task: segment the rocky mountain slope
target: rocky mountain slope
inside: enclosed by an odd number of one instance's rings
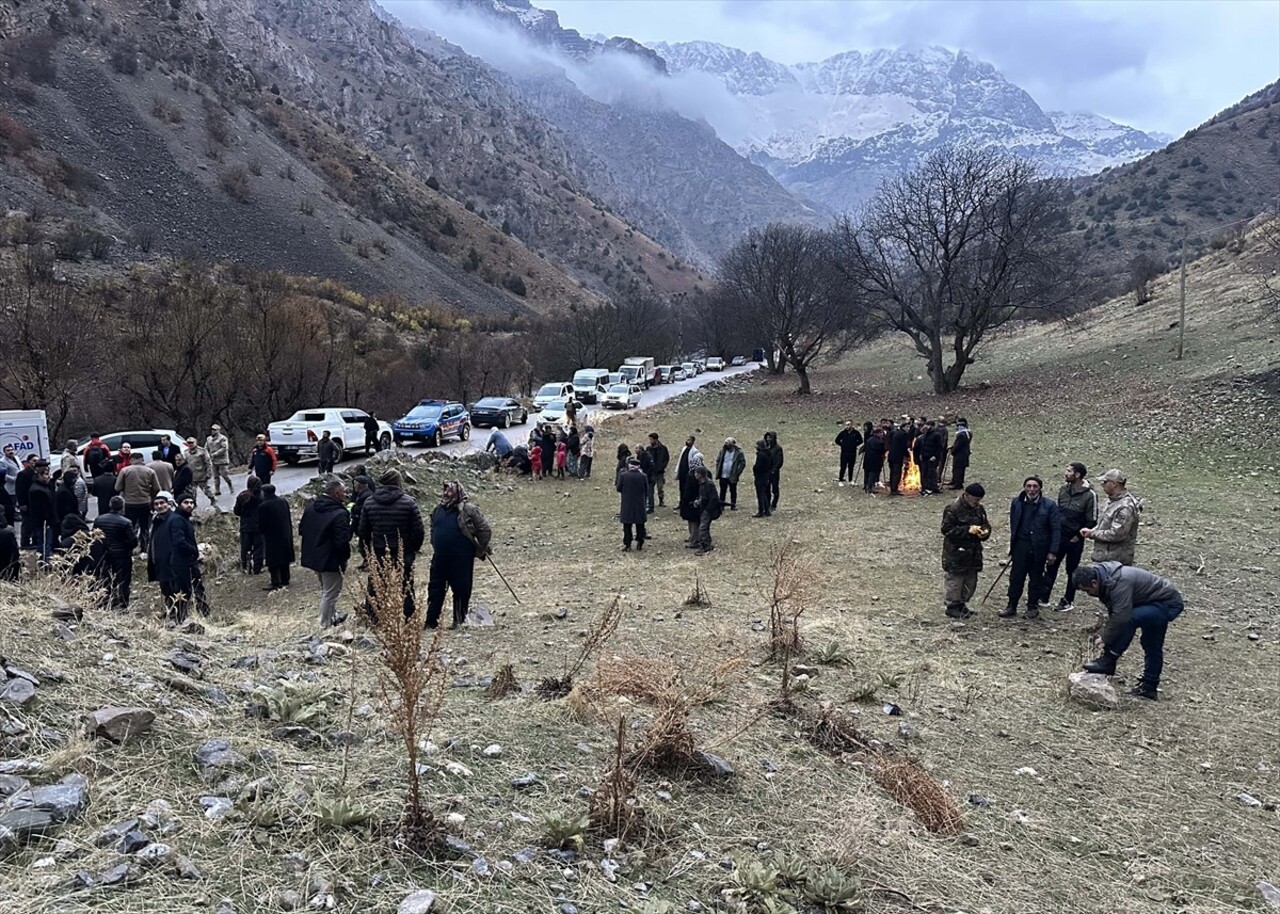
[[[699,72],[717,77],[740,104],[747,129],[733,143],[741,153],[766,166],[783,185],[840,211],[863,201],[880,179],[911,167],[928,151],[944,143],[996,144],[1032,159],[1052,174],[1087,175],[1156,150],[1164,144],[1142,132],[1093,115],[1046,114],[1027,92],[1007,80],[990,64],[947,49],[851,51],[817,62],[787,66],[760,55],[706,41],[652,45],[672,73]]]

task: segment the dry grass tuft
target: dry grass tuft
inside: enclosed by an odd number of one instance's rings
[[[699,607],[710,607],[712,603],[708,592],[703,586],[698,572],[695,568],[695,580],[693,589],[690,594],[684,601],[684,606]]]
[[[800,545],[792,541],[770,547],[768,567],[770,576],[769,610],[770,618],[770,660],[776,660],[782,657],[789,659],[803,653],[803,643],[797,622],[815,593],[816,569],[803,559]]]
[[[497,672],[487,690],[487,697],[493,700],[499,700],[519,692],[519,684],[512,663],[505,663]]]
[[[614,754],[612,764],[606,772],[599,787],[591,797],[589,812],[591,826],[624,843],[640,822],[643,812],[636,794],[636,779],[628,769],[625,756],[625,743],[626,721],[625,716],[618,719]]]
[[[880,752],[873,754],[870,768],[873,777],[880,786],[900,803],[913,812],[929,831],[939,834],[955,834],[964,828],[964,819],[958,808],[945,792],[941,784],[928,773],[917,759],[904,754]]]

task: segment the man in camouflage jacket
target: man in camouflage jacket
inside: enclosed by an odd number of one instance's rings
[[[991,526],[981,503],[986,491],[978,482],[968,485],[958,498],[944,509],[941,527],[943,538],[942,566],[944,571],[944,598],[946,602],[946,615],[953,618],[968,618],[974,614],[966,605],[976,590],[978,574],[983,568],[983,543],[991,536]]]
[[[1080,529],[1080,536],[1094,542],[1092,562],[1116,561],[1125,566],[1134,565],[1141,507],[1140,502],[1126,489],[1127,475],[1118,469],[1111,469],[1098,479],[1109,500],[1103,508],[1095,526]]]

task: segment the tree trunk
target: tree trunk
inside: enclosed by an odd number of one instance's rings
[[[807,395],[811,394],[811,390],[807,367],[793,362],[793,367],[799,380],[799,387],[796,394],[803,395]]]

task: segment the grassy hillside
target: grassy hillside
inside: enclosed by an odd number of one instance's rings
[[[1186,358],[1172,359],[1177,284],[1162,278],[1148,306],[1109,301],[1071,328],[1023,328],[992,344],[974,369],[973,387],[944,401],[929,395],[904,346],[885,342],[817,375],[814,397],[794,398],[791,380],[759,377],[601,423],[596,475],[588,482],[489,481],[466,470],[412,465],[413,486],[428,506],[440,480],[457,471],[494,524],[496,560],[523,600],[517,606],[489,568],[477,568],[477,602],[493,609],[497,625],[443,636],[450,688],[423,762],[429,801],[461,840],[456,857],[421,862],[391,849],[385,834],[400,812],[400,756],[375,679],[376,653],[360,628],[315,640],[315,584],[301,572],[288,592],[263,597],[259,580],[223,569],[213,590],[217,613],[202,634],[175,635],[145,617],[90,614],[75,632],[50,624],[50,585],[4,589],[0,607],[7,659],[43,677],[33,704],[10,711],[5,756],[39,759],[41,784],[76,770],[89,777],[91,807],[52,842],[18,853],[0,871],[0,891],[25,911],[110,908],[150,912],[275,909],[334,894],[338,908],[392,911],[408,891],[431,888],[446,912],[782,910],[740,901],[747,886],[763,892],[754,864],[791,870],[780,854],[825,867],[861,881],[866,910],[1068,914],[1265,911],[1255,880],[1275,881],[1280,764],[1274,739],[1280,630],[1274,582],[1280,568],[1275,413],[1280,362],[1274,319],[1261,313],[1254,282],[1223,251],[1193,265]],[[963,412],[976,430],[971,478],[984,482],[995,530],[979,588],[987,591],[1007,543],[1007,502],[1029,472],[1054,480],[1066,460],[1126,468],[1144,505],[1139,561],[1175,579],[1188,607],[1170,630],[1162,701],[1093,712],[1064,697],[1065,676],[1087,655],[1092,608],[1030,622],[996,620],[1001,588],[968,624],[941,615],[938,524],[945,498],[877,499],[835,485],[834,435],[843,418]],[[709,458],[727,434],[748,445],[771,427],[787,451],[781,511],[769,521],[750,518],[750,493],[714,527],[717,551],[700,560],[681,547],[684,525],[667,507],[655,515],[644,553],[619,554],[610,453],[656,429],[672,447],[693,432]],[[592,831],[578,856],[546,852],[544,816],[583,814],[611,762],[618,715],[628,750],[654,717],[650,700],[607,692],[548,702],[526,692],[494,701],[478,686],[509,662],[522,685],[565,673],[614,594],[625,608],[619,630],[578,677],[603,688],[599,670],[688,705],[693,740],[731,762],[737,774],[721,781],[648,768],[635,773],[641,825],[617,848]],[[766,659],[770,549],[790,541],[800,548],[809,593],[800,623],[812,679],[780,714],[782,665]],[[182,880],[170,867],[139,868],[115,887],[70,888],[79,870],[96,879],[122,858],[94,836],[163,799],[179,826],[164,837],[204,878]],[[880,786],[884,758],[916,757],[965,820],[960,835],[934,834]],[[253,689],[287,679],[333,690],[310,725],[333,739],[302,747],[252,715]],[[115,702],[145,704],[158,716],[138,745],[121,748],[72,736],[82,713]],[[192,751],[221,736],[246,759],[225,783],[201,781]],[[376,823],[346,828],[326,824],[321,807],[346,792]],[[197,682],[176,678],[168,654],[177,648],[201,657]],[[855,723],[860,735],[831,751],[820,722]],[[220,818],[208,815],[200,797],[245,797]],[[230,525],[211,521],[200,535],[230,550]],[[1133,682],[1140,654],[1123,659],[1120,679]],[[139,611],[156,608],[155,594],[140,583]],[[341,605],[348,609],[361,584],[353,573]],[[685,605],[697,585],[711,605]]]

